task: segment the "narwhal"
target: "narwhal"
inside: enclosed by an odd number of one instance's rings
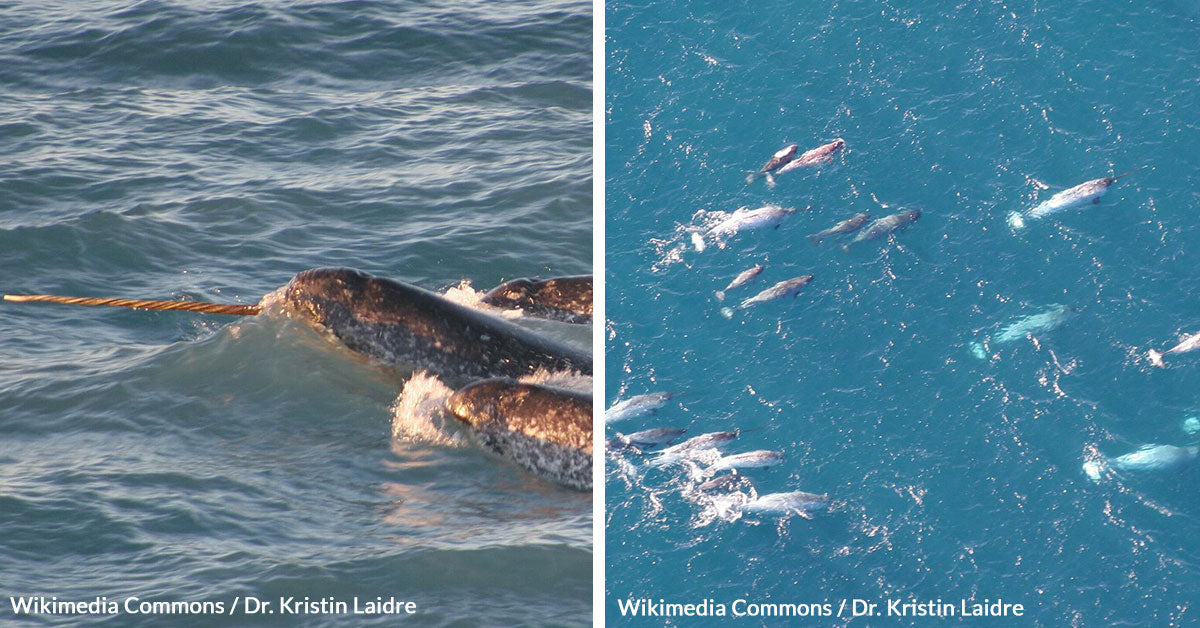
[[[588,324],[592,323],[593,281],[591,275],[549,278],[544,280],[523,278],[509,281],[490,290],[482,299],[484,303],[503,308],[520,309],[528,315],[576,324]]]
[[[591,456],[591,395],[521,384],[470,389],[470,383],[493,378],[516,378],[546,371],[592,373],[591,354],[537,335],[506,320],[457,304],[437,294],[412,285],[342,268],[323,268],[300,272],[280,291],[283,312],[333,336],[349,348],[400,369],[428,371],[468,393],[452,398],[447,408],[478,434],[487,429],[486,445],[545,478],[576,488],[582,488],[580,460]],[[47,295],[5,295],[4,300],[19,302],[42,302],[254,316],[264,311],[264,305],[237,305],[136,299],[63,297]],[[537,388],[541,406],[569,408],[575,431],[569,440],[557,438],[558,431],[528,412],[513,404],[513,394]],[[488,421],[470,420],[459,414],[466,398],[477,400],[472,407],[481,408],[486,391],[496,392]],[[510,437],[506,439],[492,437],[507,420]],[[537,455],[538,444],[544,446],[543,455]],[[504,408],[514,409],[511,415],[505,415]],[[563,454],[564,448],[572,450],[570,457]],[[590,489],[590,470],[586,484]]]
[[[1025,212],[1011,212],[1008,217],[1008,224],[1014,229],[1023,229],[1029,220],[1037,220],[1087,203],[1098,204],[1101,198],[1116,181],[1145,167],[1143,166],[1112,177],[1106,177],[1087,181],[1057,193],[1050,198]]]

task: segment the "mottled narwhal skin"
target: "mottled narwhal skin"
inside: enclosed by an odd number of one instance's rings
[[[686,429],[664,427],[662,428],[653,428],[629,434],[618,434],[606,442],[606,447],[610,450],[616,450],[628,448],[646,448],[670,444],[686,433]]]
[[[755,266],[742,272],[738,275],[722,290],[715,293],[718,300],[723,300],[728,291],[745,285],[757,277],[765,268],[760,264],[756,264]]]
[[[662,407],[672,398],[672,394],[668,392],[657,392],[637,395],[628,399],[622,400],[615,403],[605,411],[605,423],[609,424],[657,412]]]
[[[798,149],[798,144],[791,144],[776,152],[769,161],[765,163],[759,172],[764,173],[771,172],[790,162],[795,155]]]
[[[1178,354],[1193,351],[1200,347],[1200,333],[1195,333],[1183,337],[1178,344],[1165,351],[1161,352],[1152,349],[1148,351],[1148,358],[1153,365],[1161,368],[1165,367],[1163,356],[1171,354]]]
[[[1170,445],[1144,445],[1133,452],[1110,459],[1098,461],[1088,461],[1083,466],[1084,473],[1094,480],[1099,480],[1102,471],[1106,466],[1119,471],[1157,471],[1173,469],[1195,461],[1200,455],[1200,447],[1194,446],[1183,447]]]
[[[737,308],[745,309],[761,303],[797,295],[801,289],[808,285],[813,280],[813,275],[809,274],[779,282],[742,302]]]
[[[652,463],[661,466],[680,462],[701,454],[703,452],[718,452],[737,436],[737,432],[725,431],[727,432],[715,432],[699,435],[681,443],[661,450]]]
[[[660,453],[675,453],[685,451],[719,447],[723,446],[737,437],[738,432],[734,431],[725,431],[721,432],[713,432],[700,435],[665,450]]]
[[[756,209],[740,208],[706,232],[706,237],[716,237],[736,234],[740,231],[768,227],[777,227],[782,220],[796,211],[795,209],[782,207],[774,205],[767,205]]]
[[[510,281],[495,287],[481,298],[484,303],[503,308],[519,308],[532,316],[551,319],[576,324],[591,324],[593,314],[593,280],[591,275],[558,277],[542,280],[523,278]]]
[[[315,327],[329,331],[351,349],[395,366],[426,370],[455,385],[490,377],[519,377],[544,369],[548,371],[575,371],[589,375],[593,372],[591,355],[537,335],[509,322],[457,304],[421,288],[348,269],[325,269],[307,270],[296,275],[284,289],[284,301],[291,312]]]
[[[754,490],[752,484],[745,476],[738,474],[726,474],[717,476],[701,483],[697,486],[697,490],[705,493],[732,492],[745,490],[749,492]]]
[[[691,236],[694,247],[698,252],[706,249],[706,240],[710,239],[721,243],[728,238],[742,231],[772,227],[777,228],[784,219],[796,212],[795,208],[785,208],[775,205],[768,205],[755,209],[744,207],[737,209],[721,221],[703,233],[693,232]]]
[[[492,378],[473,383],[455,392],[444,405],[455,417],[469,425],[475,438],[486,448],[549,480],[582,491],[590,491],[592,487],[592,398],[588,394],[554,387],[523,383],[508,378]]]
[[[980,359],[986,358],[987,347],[991,345],[1009,343],[1024,338],[1028,335],[1052,331],[1060,327],[1070,319],[1076,312],[1075,308],[1064,305],[1054,305],[1040,313],[1024,317],[1004,327],[992,338],[984,342],[972,342],[970,348],[973,355]]]
[[[827,495],[821,495],[799,491],[792,492],[773,493],[762,495],[746,504],[743,508],[743,512],[762,514],[796,514],[805,518],[812,518],[813,513],[829,508],[830,500]]]
[[[749,468],[766,468],[777,465],[783,461],[784,457],[782,453],[769,450],[758,450],[749,452],[740,453],[721,457],[708,468],[708,472]]]
[[[1085,182],[1057,193],[1023,214],[1019,212],[1012,212],[1008,218],[1009,225],[1015,229],[1025,228],[1027,220],[1039,219],[1082,205],[1090,203],[1099,203],[1101,198],[1116,180],[1116,177],[1106,177]]]
[[[850,242],[841,247],[844,252],[849,252],[850,247],[856,243],[878,239],[899,231],[904,231],[908,225],[921,218],[921,212],[918,208],[893,214],[873,221]]]
[[[742,208],[735,211],[726,219],[716,224],[713,228],[708,230],[709,237],[720,237],[720,235],[731,235],[747,229],[760,229],[766,227],[778,227],[780,222],[797,211],[789,208],[782,208],[777,205],[765,205],[757,209]]]
[[[1169,445],[1146,445],[1133,452],[1114,458],[1110,462],[1115,469],[1130,471],[1157,470],[1170,469],[1195,460],[1200,453],[1200,448],[1193,446],[1184,447]]]
[[[870,218],[870,213],[859,213],[845,220],[844,220],[829,228],[809,235],[808,237],[813,245],[818,245],[826,238],[835,235],[853,233],[862,227]]]
[[[1005,343],[1024,338],[1027,334],[1051,331],[1058,328],[1075,314],[1076,309],[1065,305],[1053,305],[1043,312],[1023,318],[1003,328],[997,335],[994,341],[1000,343]]]
[[[814,166],[831,162],[835,154],[845,146],[845,142],[841,137],[829,143],[804,152],[801,156],[790,161],[777,170],[774,174],[777,176],[797,169]]]

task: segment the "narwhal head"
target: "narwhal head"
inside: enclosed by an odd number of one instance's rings
[[[485,316],[416,286],[373,276],[356,270],[337,268],[319,268],[298,273],[284,288],[283,302],[289,314],[318,330],[331,334],[349,349],[401,369],[424,369],[450,383],[458,383],[488,375],[506,374],[503,360],[490,358],[493,354],[500,355],[501,349],[489,348],[486,338],[508,334],[504,321],[482,320]]]
[[[478,434],[520,434],[526,437],[577,449],[590,455],[592,448],[592,401],[590,395],[554,387],[520,382],[507,378],[491,378],[474,382],[461,388],[448,398],[444,404],[447,411]]]
[[[304,271],[298,274],[284,287],[284,301],[291,312],[308,322],[327,327],[351,315],[348,306],[353,303],[361,303],[368,290],[368,286],[373,277],[356,270],[340,268],[318,268]]]
[[[529,300],[535,291],[535,283],[527,279],[522,278],[507,282],[489,292],[486,296],[489,299],[502,302],[515,302],[519,303]]]
[[[521,386],[516,381],[508,379],[487,379],[470,384],[458,390],[446,400],[445,407],[455,418],[475,429],[485,429],[501,420],[501,400],[510,398]]]
[[[357,270],[342,268],[318,268],[299,272],[284,289],[284,301],[292,312],[311,322],[330,328],[336,333],[338,325],[351,317],[365,323],[388,324],[402,322],[414,335],[423,336],[433,335],[438,322],[431,316],[422,316],[421,304],[441,300],[439,296],[412,285],[373,276]]]

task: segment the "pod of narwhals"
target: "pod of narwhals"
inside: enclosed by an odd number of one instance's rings
[[[712,243],[723,250],[737,234],[760,229],[778,228],[783,221],[797,213],[796,209],[767,204],[755,209],[743,207],[731,212],[713,212],[705,215],[704,224],[691,228],[690,239],[697,252],[704,252]],[[856,244],[889,237],[904,230],[921,217],[921,209],[908,209],[874,219],[867,213],[859,213],[845,218],[826,228],[808,236],[813,245],[819,245],[829,239],[844,238],[841,248],[846,253]],[[747,177],[748,184],[760,175],[765,177],[769,187],[774,187],[776,176],[806,168],[815,168],[831,163],[847,143],[839,138],[831,142],[799,154],[797,144],[790,145],[777,152],[757,171]],[[723,307],[719,312],[727,318],[732,318],[735,312],[758,305],[797,296],[801,290],[813,280],[813,275],[805,274],[788,279],[784,279],[732,306]],[[722,301],[729,292],[748,285],[757,279],[765,269],[762,265],[756,265],[739,274],[722,290],[716,292],[717,299]]]
[[[684,464],[702,481],[694,487],[697,494],[708,495],[721,506],[748,512],[781,512],[808,515],[829,505],[827,497],[798,492],[758,496],[744,476],[707,477],[726,469],[734,471],[749,466],[768,466],[782,459],[774,451],[724,456],[723,448],[737,433],[706,434],[662,450],[650,461],[659,464]],[[736,235],[756,230],[778,227],[798,210],[770,204],[757,208],[742,207],[730,212],[699,212],[703,222],[687,229],[696,252],[704,252],[712,244],[723,250]],[[833,239],[841,239],[844,253],[859,243],[893,237],[921,217],[921,210],[913,208],[873,219],[869,212],[847,216],[807,237],[814,246]],[[1130,453],[1111,458],[1097,455],[1084,464],[1084,474],[1095,480],[1113,472],[1131,472],[1175,468],[1200,459],[1200,446],[1146,445]],[[1074,317],[1075,307],[1055,304],[1019,318],[968,344],[971,355],[984,360],[1002,345],[1057,329]],[[1114,176],[1093,179],[1061,191],[1029,209],[1008,214],[1007,223],[1015,233],[1028,227],[1030,222],[1052,217],[1068,210],[1098,203],[1116,181],[1142,168]],[[761,175],[772,189],[777,177],[791,171],[827,165],[847,144],[841,138],[799,154],[796,143],[777,151],[760,169],[746,177],[748,185]],[[728,319],[737,311],[795,296],[814,279],[812,273],[782,280],[734,305],[722,307],[720,313]],[[610,447],[638,451],[666,444],[682,436],[682,429],[657,428],[610,439]],[[638,396],[615,404],[606,415],[606,423],[646,414],[662,406],[670,396],[654,394]],[[1147,359],[1154,366],[1165,367],[1164,358],[1200,349],[1200,332],[1181,337],[1177,344],[1161,351],[1149,349]],[[770,271],[759,263],[739,273],[714,295],[723,302],[730,293],[750,285]],[[1189,434],[1200,434],[1200,417],[1190,417],[1184,425]]]
[[[617,433],[607,441],[606,449],[612,455],[626,461],[631,457],[641,458],[646,466],[682,468],[690,481],[681,491],[684,497],[703,507],[713,509],[718,517],[730,519],[746,514],[812,517],[814,513],[829,508],[829,496],[799,491],[759,494],[744,473],[748,469],[772,467],[784,461],[783,453],[770,450],[757,450],[731,454],[725,452],[738,436],[736,431],[713,432],[699,435],[677,443],[687,432],[683,428],[655,427],[627,434]],[[639,395],[614,403],[605,413],[605,425],[655,414],[671,399],[671,394],[662,392]]]

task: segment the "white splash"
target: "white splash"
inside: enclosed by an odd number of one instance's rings
[[[692,249],[702,252],[708,245],[704,235],[717,225],[731,217],[734,213],[719,210],[713,211],[700,209],[694,213],[688,224],[677,223],[674,232],[667,237],[651,239],[650,243],[655,249],[658,259],[651,267],[652,272],[658,273],[675,264],[683,261],[683,254]],[[725,238],[714,238],[714,242],[721,249],[725,248]]]
[[[285,296],[287,285],[285,285],[264,295],[258,304],[264,314],[276,315],[286,311]]]
[[[482,302],[482,300],[486,293],[473,289],[470,280],[463,279],[459,284],[448,287],[442,294],[443,297],[452,302],[468,308],[505,318],[520,318],[524,312],[520,309],[508,309],[498,308]]]
[[[695,502],[700,509],[693,519],[693,527],[697,528],[706,526],[718,521],[729,523],[736,521],[742,517],[745,506],[755,499],[754,495],[736,491],[722,495],[700,495]]]
[[[407,380],[392,407],[392,435],[395,440],[443,445],[456,447],[463,446],[467,443],[466,439],[447,425],[447,417],[443,409],[446,400],[455,392],[434,375],[424,371],[418,371]]]

